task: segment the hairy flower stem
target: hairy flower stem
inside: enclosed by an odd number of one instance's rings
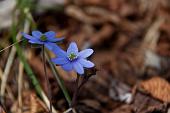
[[[74,92],[71,104],[72,109],[73,108],[75,108],[77,102],[77,98],[79,94],[79,92],[83,85],[84,86],[85,85],[91,76],[85,75],[84,75],[82,80],[79,86],[79,79],[80,75],[77,74],[76,83],[75,92]]]
[[[78,86],[79,88],[78,84],[79,86],[79,77],[80,77],[77,73],[76,84],[75,91],[74,92],[71,104],[71,107],[74,108],[77,102],[78,92],[79,94]]]
[[[44,68],[45,78],[47,82],[47,87],[49,91],[47,92],[48,94],[47,93],[49,100],[50,104],[50,108],[49,113],[52,113],[52,96],[50,86],[49,80],[47,74],[46,66],[45,53],[45,48],[43,44],[42,49],[43,56],[42,54],[43,58]]]
[[[88,78],[84,77],[83,78],[83,79],[81,83],[78,88],[78,90],[79,92],[81,88],[88,80]]]

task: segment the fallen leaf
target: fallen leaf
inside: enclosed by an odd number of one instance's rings
[[[161,100],[161,101],[170,103],[170,85],[165,79],[158,77],[154,77],[150,79],[145,81],[141,82],[139,86],[145,91],[151,95],[155,98]]]

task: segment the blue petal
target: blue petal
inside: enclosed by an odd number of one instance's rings
[[[78,53],[79,55],[79,57],[83,58],[87,58],[88,57],[94,52],[93,49],[87,49],[83,50]]]
[[[53,37],[52,38],[56,37],[56,33],[53,31],[49,31],[44,34],[47,38]]]
[[[65,38],[58,38],[52,37],[48,37],[48,41],[53,42],[58,42],[63,40]]]
[[[69,63],[69,61],[65,58],[52,58],[51,61],[55,64],[61,65]]]
[[[42,35],[43,34],[39,31],[32,31],[32,36],[38,39],[40,39],[40,38]]]
[[[35,38],[23,32],[21,33],[26,39],[30,39]]]
[[[54,46],[54,44],[52,43],[45,42],[44,44],[46,48],[49,48],[47,49],[52,50]]]
[[[70,71],[74,68],[73,67],[71,63],[67,63],[67,64],[62,65],[62,68],[66,71]]]
[[[75,71],[79,74],[84,74],[84,70],[82,65],[78,62],[73,62],[73,67]]]
[[[55,42],[63,40],[63,38],[59,39],[60,38],[56,38],[56,33],[53,31],[48,31],[50,32],[46,32],[45,35],[47,37],[48,41],[53,42]]]
[[[54,45],[51,51],[58,57],[67,57],[67,53],[58,46],[55,44],[55,47]]]
[[[86,68],[90,68],[94,67],[94,63],[92,63],[92,62],[85,59],[80,59],[78,60],[81,65]]]
[[[42,44],[44,43],[40,41],[35,38],[31,39],[30,38],[29,42],[35,44]]]
[[[78,52],[78,48],[75,42],[71,42],[71,43],[68,48],[67,51],[68,56],[70,53],[75,53],[77,56]]]

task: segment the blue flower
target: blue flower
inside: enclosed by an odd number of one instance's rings
[[[38,44],[43,45],[50,50],[52,50],[53,47],[56,46],[56,43],[64,39],[65,38],[56,38],[56,33],[52,31],[45,32],[44,34],[39,31],[32,31],[32,36],[25,33],[22,33],[23,36],[27,39],[28,39],[29,42],[33,44]]]
[[[69,71],[73,70],[77,72],[77,73],[81,75],[84,74],[84,68],[90,68],[94,67],[94,63],[93,63],[85,58],[89,57],[93,52],[93,50],[91,49],[86,49],[79,52],[78,53],[78,48],[75,42],[72,42],[69,46],[67,50],[68,51],[65,51],[61,49],[56,48],[55,50],[55,48],[52,50],[57,57],[52,59],[51,61],[55,64],[57,65],[61,65],[61,66],[65,71]]]

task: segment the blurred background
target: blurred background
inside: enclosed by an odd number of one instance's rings
[[[67,48],[70,42],[75,41],[78,45],[79,49],[93,48],[95,52],[90,59],[95,63],[97,70],[96,75],[92,76],[86,85],[82,89],[78,98],[78,103],[76,107],[78,113],[170,113],[169,105],[170,101],[170,20],[170,0],[0,0],[0,49],[9,48],[0,52],[0,76],[1,96],[0,113],[48,113],[47,102],[37,94],[36,81],[39,81],[40,85],[45,93],[46,95],[49,90],[47,86],[47,82],[44,77],[43,65],[41,53],[41,48],[34,47],[24,41],[20,41],[22,37],[20,33],[23,31],[30,34],[32,30],[38,29],[43,32],[51,30],[56,32],[58,37],[65,37],[64,43],[59,44],[63,49]],[[52,102],[56,113],[61,113],[68,109],[69,107],[67,102],[48,63],[47,64],[47,70],[52,92]],[[75,84],[75,73],[68,73],[64,71],[59,67],[56,67],[58,75],[62,78],[71,97],[73,95]],[[54,57],[53,53],[49,53],[50,57]],[[17,45],[9,47],[10,44]]]

